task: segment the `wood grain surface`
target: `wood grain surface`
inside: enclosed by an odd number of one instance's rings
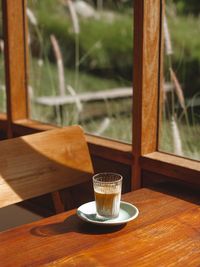
[[[34,197],[88,181],[92,178],[93,169],[88,149],[83,130],[78,126],[72,126],[70,127],[62,128],[17,138],[6,140],[0,142],[0,207],[1,207]]]
[[[133,86],[134,87],[133,94],[133,144],[134,164],[132,174],[132,188],[136,189],[141,187],[141,167],[139,159],[143,155],[153,152],[157,150],[157,143],[158,109],[160,68],[161,33],[160,35],[161,27],[161,0],[134,0],[134,65]]]
[[[118,266],[177,266],[195,266],[199,266],[200,260],[200,211],[199,202],[193,203],[155,191],[147,189],[140,189],[123,196],[123,199],[137,206],[140,212],[138,218],[125,225],[114,227],[101,227],[86,223],[80,220],[76,215],[74,210],[54,216],[1,233],[0,236],[0,261],[3,267],[24,266],[112,266],[115,264]]]
[[[26,54],[25,52],[26,48],[25,41],[26,37],[25,20],[26,15],[24,5],[25,1],[21,0],[12,1],[12,0],[2,1],[3,15],[3,26],[5,46],[5,55],[6,77],[7,104],[7,112],[9,124],[9,127],[11,127],[11,123],[15,120],[20,119],[27,118],[28,114],[27,92],[27,88],[26,61]]]

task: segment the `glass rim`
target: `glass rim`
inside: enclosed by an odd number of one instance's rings
[[[108,184],[112,184],[116,182],[121,182],[123,180],[123,176],[121,174],[112,172],[103,172],[99,173],[96,173],[95,176],[94,174],[92,178],[94,183],[95,182],[96,182]],[[99,181],[95,179],[99,176],[100,176],[103,175],[110,175],[117,176],[120,178],[114,181]]]

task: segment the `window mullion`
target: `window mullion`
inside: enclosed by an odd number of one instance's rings
[[[132,188],[137,190],[141,185],[141,171],[140,158],[142,155],[156,151],[157,147],[158,119],[159,119],[158,108],[158,91],[160,76],[160,69],[161,31],[161,0],[135,0],[134,3],[134,81],[133,104],[133,143],[134,165],[132,171]]]
[[[5,51],[6,82],[7,102],[7,112],[9,124],[9,136],[12,132],[12,122],[19,119],[27,118],[28,116],[27,98],[26,81],[26,52],[25,38],[26,34],[25,15],[25,1],[21,0],[9,1],[2,1],[3,7],[3,25],[4,29]]]

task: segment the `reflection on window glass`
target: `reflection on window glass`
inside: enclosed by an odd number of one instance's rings
[[[3,31],[2,22],[3,24],[2,17],[2,2],[0,2],[0,112],[6,112],[6,99],[5,84],[5,80],[4,63],[4,44]]]
[[[163,107],[162,108],[163,113],[160,132],[160,140],[159,149],[166,152],[173,153],[177,155],[193,159],[200,160],[200,37],[200,2],[195,0],[191,1],[181,0],[168,0],[166,3],[164,22],[165,54],[164,61],[164,78],[162,96]]]
[[[131,141],[131,112],[133,45],[133,0],[124,1],[82,0],[73,1],[69,0],[28,0],[27,15],[29,27],[28,34],[29,56],[29,89],[31,118],[60,125],[81,124],[87,132],[129,142]]]

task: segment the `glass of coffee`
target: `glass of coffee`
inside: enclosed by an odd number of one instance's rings
[[[121,195],[122,181],[123,177],[119,174],[115,173],[106,172],[104,173],[99,173],[93,176],[93,184],[95,197],[96,205],[97,215],[104,218],[114,218],[118,216],[119,215],[120,205]]]

